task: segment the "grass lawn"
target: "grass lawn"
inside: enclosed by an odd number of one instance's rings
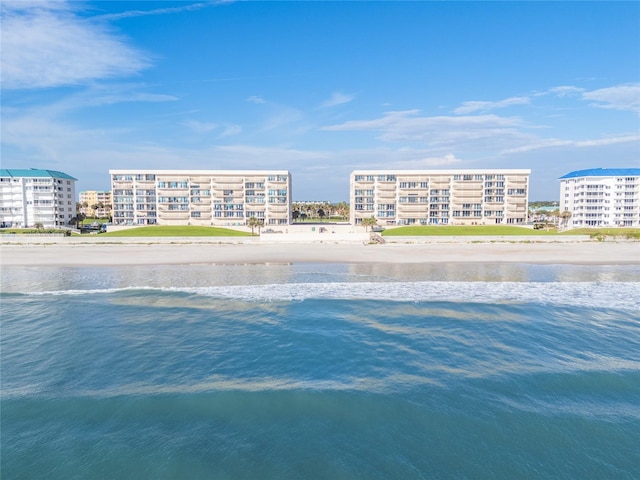
[[[92,218],[87,218],[83,219],[80,223],[80,225],[90,225],[94,223],[98,223],[100,224],[107,223],[111,222],[109,218],[96,218],[90,217]]]
[[[619,228],[588,228],[574,229],[561,233],[565,235],[588,235],[593,238],[598,237],[598,238],[609,237],[622,237],[630,239],[640,239],[640,228],[627,228],[621,227]]]
[[[0,234],[65,234],[68,230],[60,229],[46,228],[38,230],[39,229],[31,228],[22,229],[16,228],[9,229],[1,229]],[[72,234],[76,234],[73,231]]]
[[[174,237],[207,236],[217,237],[246,236],[251,236],[250,232],[245,232],[229,229],[216,227],[194,226],[145,226],[100,234],[101,237]]]
[[[388,229],[381,233],[384,236],[515,236],[562,235],[588,235],[593,238],[617,237],[621,237],[629,239],[640,239],[640,229],[636,228],[590,228],[574,229],[558,233],[555,228],[534,230],[529,228],[514,226],[492,225],[484,226],[411,226]]]
[[[477,226],[411,226],[388,229],[382,232],[382,236],[515,236],[552,235],[557,233],[555,229],[546,230],[542,229],[538,230],[515,226],[491,225],[482,225]]]

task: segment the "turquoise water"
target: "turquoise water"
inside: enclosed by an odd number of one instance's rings
[[[640,462],[640,270],[636,267],[489,265],[425,266],[355,265],[197,265],[114,268],[2,268],[1,388],[1,473],[3,479],[198,478],[224,479],[639,478]]]

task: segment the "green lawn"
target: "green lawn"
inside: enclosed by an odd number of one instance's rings
[[[92,218],[87,218],[83,219],[80,223],[80,225],[90,225],[94,223],[98,223],[101,224],[110,222],[110,218],[96,218],[90,217]]]
[[[640,239],[640,228],[627,228],[621,227],[619,228],[589,228],[573,229],[562,233],[566,235],[588,235],[594,238],[615,237],[621,237],[631,239]]]
[[[33,228],[22,229],[16,228],[12,228],[10,229],[1,229],[0,234],[66,234],[67,230],[48,228],[40,229],[40,230]],[[76,234],[73,231],[72,234]]]
[[[514,226],[491,225],[487,226],[411,226],[388,229],[381,233],[384,236],[514,236],[561,235],[588,235],[593,238],[616,237],[621,237],[631,239],[640,239],[640,229],[636,228],[587,228],[570,230],[558,233],[555,228],[534,230],[529,228]]]
[[[382,236],[516,236],[551,235],[557,233],[555,229],[545,230],[546,229],[535,230],[528,228],[513,226],[494,225],[484,226],[411,226],[388,229],[382,232]]]
[[[210,236],[214,237],[251,236],[250,232],[244,232],[225,228],[198,226],[145,226],[100,234],[101,237],[174,237]]]

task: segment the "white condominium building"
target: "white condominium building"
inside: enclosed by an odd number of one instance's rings
[[[84,191],[79,193],[79,202],[81,205],[80,210],[84,215],[92,217],[105,218],[111,216],[112,204],[112,196],[110,191]]]
[[[45,227],[67,226],[72,218],[76,216],[75,193],[75,183],[77,179],[65,173],[51,170],[33,169],[0,169],[0,227],[26,228],[41,224]]]
[[[174,170],[110,170],[113,201],[113,225],[191,225],[214,226],[243,226],[251,216],[263,220],[265,225],[289,225],[291,217],[291,177],[288,171]]]
[[[530,170],[427,170],[405,171],[355,171],[351,173],[350,186],[351,224],[360,224],[364,218],[375,217],[380,225],[445,225],[524,224],[527,220],[529,180]]]
[[[593,227],[640,227],[640,168],[597,168],[572,172],[560,177],[560,212],[568,211],[572,215],[566,220],[568,228]]]

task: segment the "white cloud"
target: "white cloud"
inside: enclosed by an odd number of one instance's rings
[[[417,110],[387,112],[383,117],[372,120],[349,121],[339,125],[327,126],[321,129],[328,131],[371,131],[378,132],[378,139],[385,141],[410,141],[425,142],[432,146],[438,146],[449,149],[453,148],[460,149],[472,143],[478,146],[489,141],[494,141],[502,145],[510,142],[515,138],[521,137],[517,127],[523,126],[522,121],[515,117],[502,117],[494,115],[462,116],[438,116],[430,117],[420,116]]]
[[[195,132],[201,134],[210,132],[218,128],[218,124],[212,123],[202,122],[194,120],[190,120],[185,122],[184,121],[184,125]]]
[[[582,99],[594,101],[591,105],[596,107],[609,109],[634,111],[640,113],[640,84],[630,84],[628,85],[620,85],[591,91],[587,91],[582,94]]]
[[[237,135],[241,133],[243,128],[239,125],[233,124],[228,124],[230,125],[225,125],[225,127],[222,133],[221,132],[221,137],[225,137]]]
[[[133,10],[120,13],[99,15],[99,18],[112,20],[124,18],[169,14],[196,10],[215,4],[214,2],[209,2],[207,3],[199,3],[178,7],[161,8],[150,10]]]
[[[572,86],[557,86],[559,87],[554,87],[550,89],[547,93],[551,93],[561,97],[576,95],[578,95],[586,90],[583,88]]]
[[[290,128],[291,124],[301,121],[303,115],[299,110],[290,107],[277,105],[273,107],[273,112],[263,125],[262,130],[274,130],[286,126]]]
[[[257,104],[263,104],[267,102],[262,98],[254,95],[255,96],[251,96],[246,99],[247,102]]]
[[[323,102],[320,106],[322,108],[327,108],[347,103],[351,102],[355,97],[354,95],[346,94],[339,92],[334,92],[329,99]]]
[[[497,102],[479,101],[470,101],[464,102],[462,106],[455,109],[453,113],[460,114],[466,114],[478,111],[487,111],[495,109],[504,108],[514,105],[530,104],[530,97],[512,97]]]
[[[582,140],[544,139],[532,144],[525,145],[515,148],[503,150],[502,154],[522,153],[537,150],[551,148],[562,147],[581,148],[606,146],[624,143],[636,142],[640,142],[640,135],[636,134],[625,135],[601,138],[600,139]]]
[[[38,2],[2,2],[2,54],[1,58],[2,88],[11,89],[43,88],[82,84],[99,79],[133,75],[148,67],[151,63],[147,56],[126,44],[124,40],[116,36],[105,24],[77,16],[65,2],[42,3]]]

